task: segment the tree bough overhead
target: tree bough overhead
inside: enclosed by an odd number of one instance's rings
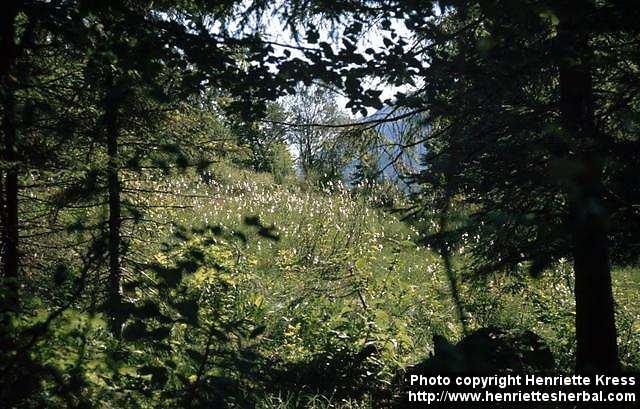
[[[640,8],[624,0],[338,1],[299,0],[163,1],[6,0],[0,20],[0,407],[27,407],[405,407],[408,376],[454,373],[632,375],[640,370],[640,234]]]

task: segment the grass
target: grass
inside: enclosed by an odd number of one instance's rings
[[[168,261],[162,242],[174,242],[175,233],[205,226],[214,226],[231,238],[225,244],[210,250],[228,266],[234,294],[224,301],[231,318],[250,321],[261,328],[255,340],[236,340],[251,345],[268,364],[268,371],[303,381],[266,388],[266,394],[257,401],[260,408],[361,408],[373,406],[370,394],[389,388],[402,368],[420,361],[431,353],[434,333],[455,341],[463,335],[440,256],[423,246],[417,245],[418,231],[379,206],[380,197],[355,194],[340,183],[330,184],[321,189],[290,179],[278,184],[270,174],[250,172],[221,162],[210,173],[171,175],[164,177],[136,178],[126,184],[126,200],[146,208],[141,223],[126,222],[124,231],[131,240],[127,260],[132,264],[154,260]],[[460,279],[459,288],[472,329],[495,325],[513,330],[531,330],[540,335],[552,349],[560,372],[572,370],[575,341],[571,267],[566,261],[537,279],[522,273],[488,276],[483,280]],[[640,367],[640,281],[637,269],[615,269],[613,276],[621,359],[627,367]],[[193,280],[197,284],[216,274],[214,270],[199,270]],[[466,277],[462,254],[453,262],[459,277]],[[95,339],[97,357],[106,349],[98,328]],[[71,315],[60,323],[87,326],[83,319]],[[70,330],[60,327],[61,345]],[[124,271],[132,277],[137,271],[128,267]],[[201,244],[196,233],[189,243]],[[246,216],[260,218],[247,224]],[[190,366],[184,365],[184,373],[190,373]]]
[[[385,362],[394,368],[422,359],[431,349],[431,336],[436,333],[455,340],[461,333],[440,258],[428,249],[414,244],[417,234],[416,230],[376,206],[376,197],[355,196],[341,184],[330,185],[321,191],[292,180],[282,184],[275,184],[270,173],[258,174],[228,166],[219,166],[210,176],[219,182],[206,183],[189,176],[151,183],[157,190],[170,191],[172,195],[157,195],[155,204],[187,205],[192,207],[169,212],[161,207],[152,217],[166,221],[173,220],[185,225],[212,224],[244,232],[249,238],[242,250],[242,256],[251,270],[250,291],[254,300],[258,300],[268,329],[264,345],[270,354],[291,360],[309,359],[320,352],[330,337],[347,339],[355,345],[377,342],[383,344]],[[515,329],[531,329],[546,339],[556,356],[559,366],[567,370],[572,367],[574,306],[570,265],[564,262],[538,280],[522,274],[515,276],[496,275],[483,282],[462,281],[461,290],[473,329],[492,324]],[[640,322],[638,271],[634,269],[616,269],[614,273],[615,294],[618,306],[621,358],[626,365],[640,367],[637,334]],[[258,215],[263,224],[275,227],[279,241],[263,240],[242,222],[245,215]],[[345,318],[359,323],[356,327],[344,329]],[[463,266],[458,266],[459,273],[464,273]]]

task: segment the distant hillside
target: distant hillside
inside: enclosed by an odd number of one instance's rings
[[[422,143],[417,143],[429,129],[429,125],[421,122],[419,118],[413,117],[396,121],[382,123],[375,128],[379,137],[378,141],[372,148],[372,154],[379,157],[378,162],[378,168],[381,173],[381,178],[396,182],[404,189],[410,189],[409,185],[405,182],[404,177],[415,172],[420,169],[422,156],[426,153]],[[392,108],[386,107],[365,118],[365,120],[382,119],[390,118],[402,114],[402,112],[392,112]],[[351,182],[358,161],[355,159],[345,167],[343,173],[346,183]]]

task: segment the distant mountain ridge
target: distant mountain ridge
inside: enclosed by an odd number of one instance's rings
[[[421,161],[426,151],[424,145],[418,142],[430,128],[429,124],[422,123],[420,118],[413,116],[407,118],[381,123],[374,128],[379,137],[377,143],[370,148],[370,153],[378,158],[378,169],[381,178],[396,183],[403,189],[410,188],[404,177],[420,170],[422,166]],[[403,112],[390,107],[386,107],[363,119],[363,121],[378,120],[385,120],[402,114]],[[355,158],[344,168],[343,177],[347,183],[351,183],[359,160]]]

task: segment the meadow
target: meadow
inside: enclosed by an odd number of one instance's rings
[[[205,175],[189,175],[167,180],[138,182],[158,194],[145,196],[146,203],[158,209],[147,216],[166,228],[147,228],[149,236],[174,240],[175,231],[197,231],[178,241],[197,242],[205,225],[231,234],[216,251],[233,269],[228,278],[238,293],[229,307],[243,312],[243,317],[261,327],[252,347],[279,373],[260,404],[264,407],[295,407],[303,404],[312,407],[332,407],[364,404],[373,396],[397,388],[397,375],[432,354],[434,333],[454,342],[464,336],[441,256],[435,250],[420,244],[419,221],[403,222],[401,210],[407,201],[400,192],[381,186],[364,194],[337,181],[318,188],[292,175],[277,184],[270,173],[256,173],[222,161]],[[454,257],[454,268],[459,278],[458,285],[471,330],[494,326],[514,332],[530,330],[541,336],[554,354],[556,371],[570,373],[575,364],[573,279],[571,267],[565,260],[535,279],[526,269],[478,278],[464,269],[468,260],[462,247]],[[640,366],[640,309],[637,302],[639,283],[636,269],[616,269],[613,276],[617,309],[621,361],[629,369]],[[138,234],[143,240],[131,246],[148,257],[165,258],[161,250],[145,246],[145,235]],[[261,234],[255,223],[247,221],[255,218],[269,234]],[[389,205],[388,195],[395,195],[393,206]],[[214,270],[197,274],[220,274]]]

